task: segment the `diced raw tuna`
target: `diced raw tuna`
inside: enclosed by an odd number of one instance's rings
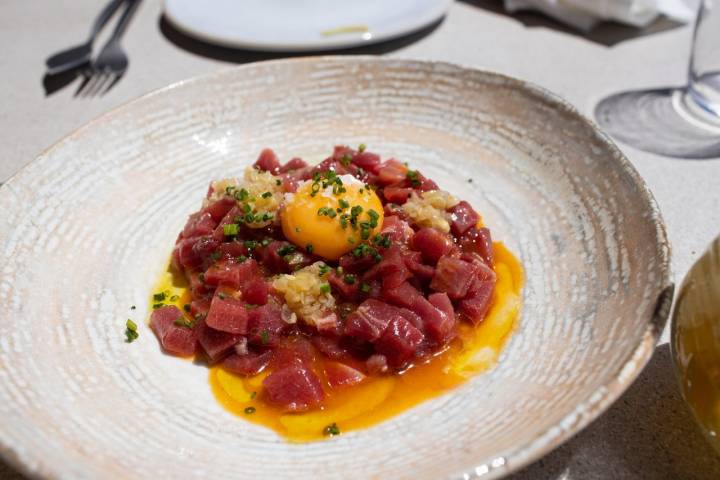
[[[248,340],[253,344],[264,347],[277,345],[282,334],[286,330],[288,326],[282,319],[281,307],[274,302],[270,302],[262,306],[251,308],[248,312]]]
[[[279,241],[273,240],[265,247],[257,246],[255,251],[260,262],[272,272],[275,273],[289,273],[290,269],[287,261],[278,253],[283,247],[292,246],[289,242],[283,241]]]
[[[407,282],[405,282],[393,289],[385,289],[383,292],[383,298],[394,305],[411,309],[414,302],[417,297],[422,297],[421,292]]]
[[[344,159],[342,158],[348,157],[352,158],[356,155],[356,151],[348,146],[344,145],[336,145],[333,150],[332,156],[330,158],[335,161],[340,161]]]
[[[346,320],[344,333],[349,336],[372,342],[378,339],[382,334],[391,320],[396,317],[400,316],[396,308],[384,302],[373,299],[368,299],[361,304],[355,311],[348,316]]]
[[[313,336],[311,340],[313,345],[324,355],[329,358],[337,360],[348,358],[349,354],[348,350],[342,347],[338,338],[321,336]]]
[[[478,270],[478,266],[472,263],[456,258],[445,256],[438,261],[433,279],[430,284],[430,288],[438,292],[446,292],[451,299],[456,300],[463,298],[466,294]]]
[[[434,228],[425,227],[418,230],[412,238],[412,244],[414,249],[421,252],[425,260],[435,265],[441,257],[450,253],[453,248],[454,244],[451,238],[446,234]]]
[[[389,159],[382,164],[378,172],[378,183],[386,186],[396,184],[402,182],[406,179],[408,169],[405,165],[398,161],[393,159]]]
[[[225,332],[219,331],[207,326],[204,320],[198,320],[195,325],[194,329],[197,333],[198,342],[206,353],[210,361],[214,362],[222,358],[230,352],[231,352],[242,336]]]
[[[304,335],[294,335],[281,338],[274,355],[273,364],[273,369],[279,369],[298,361],[309,365],[313,363],[315,359],[315,351],[312,344]]]
[[[193,318],[197,318],[199,314],[204,318],[209,310],[210,305],[210,301],[204,298],[196,298],[191,301],[190,306],[190,314]]]
[[[188,279],[191,293],[193,298],[202,298],[211,295],[214,291],[215,287],[204,283],[203,278],[204,278],[203,274],[197,271],[192,271],[190,272],[186,272],[186,278]]]
[[[379,173],[380,165],[380,156],[374,153],[364,151],[355,155],[352,159],[353,164],[371,173],[376,175]]]
[[[242,242],[236,241],[222,243],[217,249],[216,252],[220,254],[220,259],[236,259],[241,256],[247,256],[248,250]]]
[[[196,333],[194,329],[178,325],[175,322],[184,318],[182,313],[176,306],[164,306],[153,311],[151,317],[150,326],[159,340],[162,346],[166,351],[177,355],[186,356],[194,354],[197,342]]]
[[[398,368],[413,358],[415,352],[424,338],[422,332],[402,317],[397,317],[392,319],[388,326],[381,336],[375,343],[376,350],[387,358],[388,363],[391,367]]]
[[[413,230],[408,223],[408,222],[402,219],[397,215],[391,215],[389,216],[385,216],[381,232],[382,235],[388,235],[391,241],[396,244],[404,244],[409,243],[414,234]]]
[[[290,160],[283,165],[279,170],[280,173],[286,173],[290,171],[299,169],[307,167],[307,163],[303,159],[296,157]]]
[[[394,186],[388,186],[383,189],[383,195],[386,201],[401,205],[406,202],[412,190],[411,188],[400,187]]]
[[[386,251],[381,262],[377,264],[376,268],[377,274],[382,280],[384,290],[396,288],[406,280],[412,276],[406,265],[399,247],[394,246]]]
[[[404,318],[421,331],[425,330],[424,329],[423,319],[419,315],[413,311],[405,308],[398,308],[398,313]]]
[[[432,278],[435,270],[433,266],[422,264],[422,256],[420,252],[408,251],[403,256],[406,267],[415,275],[420,278],[427,280]]]
[[[207,326],[225,332],[235,334],[246,334],[248,330],[248,313],[243,302],[218,291],[213,298],[206,320]]]
[[[388,364],[387,359],[384,355],[380,354],[374,354],[365,361],[367,370],[370,375],[377,375],[388,372]]]
[[[339,275],[332,269],[327,275],[328,282],[332,288],[333,293],[338,294],[342,299],[350,301],[357,299],[359,292],[359,279],[356,279],[354,283],[350,284],[345,282],[344,276]]]
[[[186,269],[191,269],[200,267],[204,264],[219,245],[219,242],[208,236],[203,236],[194,238],[181,240],[176,247],[179,249],[179,260],[182,267]]]
[[[473,226],[463,236],[460,241],[460,244],[463,250],[476,253],[482,257],[487,265],[491,267],[493,266],[493,252],[491,234],[489,230],[485,227],[478,229]]]
[[[240,285],[239,268],[239,264],[233,259],[224,259],[215,263],[208,268],[204,274],[204,283],[214,286],[223,285],[235,289],[239,289]]]
[[[457,237],[461,236],[471,228],[476,227],[480,217],[468,202],[462,201],[449,210],[452,219],[451,228],[452,233]]]
[[[373,256],[369,255],[364,255],[356,258],[352,253],[348,253],[339,258],[339,264],[343,269],[346,272],[350,273],[363,272],[372,267],[376,262]]]
[[[459,302],[458,306],[461,314],[471,322],[476,325],[484,319],[491,305],[496,279],[495,272],[485,265],[482,265],[467,294],[465,298]]]
[[[247,303],[255,305],[265,305],[268,300],[269,287],[267,282],[258,277],[246,282],[242,289],[243,299]]]
[[[220,221],[217,226],[212,235],[213,238],[219,242],[225,242],[231,240],[231,238],[225,236],[224,229],[225,225],[236,223],[236,219],[239,217],[244,217],[244,214],[242,210],[239,206],[235,205],[230,209]]]
[[[424,330],[429,337],[438,344],[443,344],[449,340],[454,334],[455,330],[456,320],[453,306],[448,296],[444,293],[434,293],[428,296],[429,303],[435,308],[439,315],[425,315]]]
[[[337,362],[325,362],[324,367],[324,373],[330,387],[334,389],[345,386],[355,385],[363,381],[366,377],[363,373],[348,365]]]
[[[211,235],[216,227],[217,223],[212,217],[210,213],[204,212],[197,212],[191,215],[190,215],[182,233],[182,237],[188,239],[200,236],[204,236]]]
[[[259,156],[254,165],[263,171],[269,172],[272,174],[278,174],[280,167],[280,163],[276,154],[272,149],[267,148],[262,150]]]
[[[288,412],[302,412],[318,406],[325,396],[320,382],[316,375],[303,362],[293,362],[293,363],[274,371],[263,380],[264,389],[263,394],[268,402]]]
[[[251,376],[262,372],[269,363],[272,357],[272,351],[268,351],[262,352],[249,352],[244,355],[239,355],[234,353],[225,358],[222,364],[222,368],[231,373],[246,376]]]
[[[209,213],[216,224],[222,220],[232,208],[236,206],[236,201],[232,198],[228,197],[224,197],[214,202],[209,204],[203,211],[205,213]]]

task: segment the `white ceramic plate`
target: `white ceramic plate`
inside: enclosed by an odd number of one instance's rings
[[[521,467],[564,441],[604,411],[632,382],[651,355],[669,307],[669,254],[664,228],[655,203],[638,174],[610,140],[565,102],[537,87],[504,76],[447,64],[362,57],[325,58],[257,63],[177,84],[136,100],[96,120],[54,145],[0,188],[0,452],[10,463],[37,477],[72,479],[243,478],[464,478],[481,474],[492,478]],[[362,144],[375,151],[406,161],[476,207],[494,234],[522,259],[526,272],[523,314],[495,369],[373,428],[349,432],[325,442],[292,445],[265,428],[245,422],[222,409],[211,394],[206,367],[162,354],[155,337],[143,321],[148,311],[148,296],[189,213],[196,210],[210,180],[239,174],[265,146],[272,146],[284,160],[298,154],[310,161],[322,159],[335,143]],[[130,316],[140,325],[140,340],[124,344],[125,320]]]
[[[410,33],[430,24],[443,16],[453,0],[220,0],[165,0],[165,15],[180,30],[207,42],[244,49],[274,51],[318,51],[354,47],[384,41]]]

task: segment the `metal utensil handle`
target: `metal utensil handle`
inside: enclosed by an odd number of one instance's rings
[[[116,11],[126,0],[111,0],[99,14],[94,22],[89,36],[88,41],[92,41],[96,37],[100,31],[109,20],[113,16]]]
[[[141,0],[127,0],[127,5],[124,11],[113,32],[111,38],[107,41],[109,43],[116,41],[121,37],[125,30],[137,7],[141,2]]]

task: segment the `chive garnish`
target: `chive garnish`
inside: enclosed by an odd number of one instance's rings
[[[341,433],[339,428],[335,422],[334,422],[330,425],[326,426],[323,430],[323,434],[326,436],[335,436],[340,434]]]
[[[325,283],[320,286],[321,293],[328,294],[331,292],[331,286],[327,283]]]
[[[251,406],[244,408],[244,413],[250,415],[248,414],[252,414],[256,412],[256,408],[252,406]]]
[[[137,324],[130,319],[127,319],[126,324],[126,331],[125,329],[126,341],[127,343],[131,343],[136,340],[139,336],[137,329]]]

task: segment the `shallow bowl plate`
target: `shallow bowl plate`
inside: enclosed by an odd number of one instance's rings
[[[633,167],[611,141],[565,102],[538,87],[497,74],[441,63],[385,59],[328,57],[258,63],[183,82],[152,93],[103,116],[56,144],[0,188],[0,269],[0,451],[11,462],[34,476],[57,478],[334,478],[461,478],[475,475],[498,476],[540,457],[598,416],[625,390],[647,362],[665,320],[671,291],[665,230],[653,198]],[[362,144],[374,151],[409,162],[450,191],[474,204],[495,235],[523,260],[527,276],[522,317],[496,368],[454,390],[375,427],[313,444],[292,444],[223,410],[211,395],[206,367],[161,354],[157,341],[144,322],[151,288],[166,264],[175,239],[188,214],[197,209],[210,180],[240,174],[264,146],[272,146],[284,160],[297,155],[314,162],[324,158],[334,144]],[[124,323],[129,316],[140,323],[140,340],[124,344]]]
[[[329,50],[363,46],[391,39],[414,32],[439,20],[451,5],[452,0],[271,0],[164,0],[164,13],[170,22],[180,30],[203,41],[229,47],[265,51],[308,51]]]

